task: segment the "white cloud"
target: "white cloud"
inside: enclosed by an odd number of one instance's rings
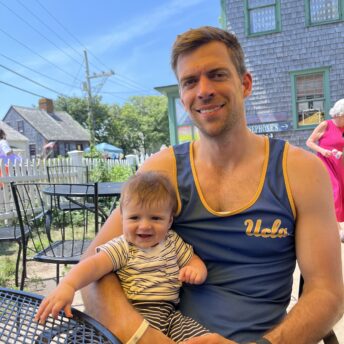
[[[147,9],[147,13],[142,13],[128,21],[122,23],[118,26],[114,28],[112,32],[105,35],[96,37],[88,44],[88,48],[95,53],[101,54],[105,52],[109,49],[114,49],[119,48],[124,44],[134,39],[141,37],[158,29],[159,25],[169,20],[178,14],[184,15],[187,8],[198,5],[207,0],[174,0],[154,8],[152,12],[151,9]]]

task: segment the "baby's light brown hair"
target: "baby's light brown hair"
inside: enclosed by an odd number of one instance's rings
[[[120,210],[122,211],[128,203],[133,202],[142,207],[153,207],[158,204],[167,203],[171,208],[171,212],[173,216],[176,214],[177,208],[177,199],[176,192],[168,177],[160,172],[148,171],[150,172],[141,172],[129,178],[122,190],[120,200]]]

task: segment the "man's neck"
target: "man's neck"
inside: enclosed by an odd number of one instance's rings
[[[200,159],[207,164],[220,168],[222,167],[227,169],[238,164],[242,159],[244,157],[250,157],[250,151],[254,150],[255,145],[262,139],[253,134],[245,127],[243,130],[230,133],[230,134],[225,137],[215,138],[210,138],[202,135],[199,141],[195,142],[194,149],[194,156],[196,161]]]

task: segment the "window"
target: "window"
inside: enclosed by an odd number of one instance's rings
[[[308,25],[315,25],[327,23],[335,21],[343,20],[344,4],[344,0],[306,0],[306,14]]]
[[[70,143],[64,143],[64,149],[66,155],[71,149],[71,147]]]
[[[275,32],[279,32],[281,30],[280,17],[280,0],[245,0],[245,20],[246,34],[250,36],[251,35],[263,34]]]
[[[36,144],[30,144],[29,147],[29,153],[31,158],[36,157]]]
[[[328,68],[297,72],[292,72],[293,103],[295,119],[294,122],[296,128],[299,128],[309,126],[315,126],[325,119],[325,113],[327,113],[329,100],[329,86]]]
[[[24,133],[24,121],[22,120],[18,120],[17,123],[17,128],[18,132],[23,133]]]
[[[83,151],[83,144],[76,144],[76,150],[81,151]]]
[[[198,128],[194,127],[190,118],[186,112],[185,111],[180,101],[180,98],[175,98],[175,107],[176,119],[177,133],[177,137],[178,143],[187,142],[187,141],[191,141],[198,138]]]

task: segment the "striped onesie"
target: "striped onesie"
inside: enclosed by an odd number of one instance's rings
[[[149,322],[151,326],[161,331],[173,340],[177,342],[208,333],[204,327],[189,317],[184,317],[180,311],[176,311],[175,307],[179,302],[179,291],[182,284],[178,279],[179,270],[188,263],[193,255],[193,250],[191,246],[183,241],[174,231],[170,230],[167,235],[165,240],[152,248],[144,249],[139,248],[128,242],[123,235],[115,238],[103,245],[97,247],[97,251],[103,251],[108,254],[113,264],[114,269],[117,273],[124,291],[127,297],[133,305]]]

